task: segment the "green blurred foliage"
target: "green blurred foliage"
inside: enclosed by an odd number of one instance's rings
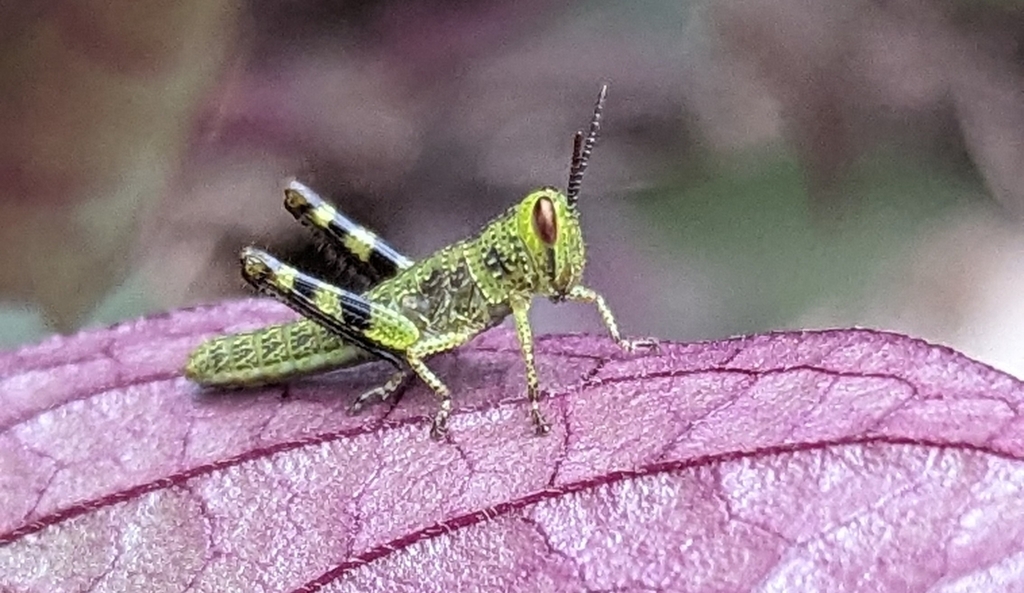
[[[738,333],[792,327],[799,314],[819,303],[837,303],[854,310],[879,287],[872,281],[911,246],[920,231],[958,210],[984,202],[984,189],[977,179],[918,160],[911,154],[882,149],[863,157],[829,193],[836,198],[822,204],[809,197],[805,174],[791,151],[778,146],[753,150],[726,160],[705,159],[661,187],[638,197],[659,237],[651,241],[696,260],[700,268],[728,290],[719,294],[728,315],[718,321],[725,332]]]

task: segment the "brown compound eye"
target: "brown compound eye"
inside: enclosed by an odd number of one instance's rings
[[[550,199],[546,197],[541,197],[535,204],[533,212],[533,222],[536,233],[546,245],[553,245],[557,238],[557,231],[556,216],[554,206]]]

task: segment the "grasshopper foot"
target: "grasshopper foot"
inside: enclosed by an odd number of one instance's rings
[[[535,430],[536,436],[543,436],[549,434],[551,430],[551,426],[539,409],[535,408],[531,410],[531,417]]]
[[[627,352],[632,354],[641,350],[657,352],[660,348],[659,341],[654,338],[635,338],[633,339],[623,339],[619,341],[619,346]]]
[[[442,440],[446,435],[448,431],[448,421],[451,409],[450,399],[442,400],[441,406],[434,418],[431,429],[431,437],[436,440]]]
[[[447,434],[448,430],[448,414],[441,411],[439,411],[433,421],[430,433],[431,437],[436,440],[443,440]]]
[[[382,389],[378,387],[366,391],[360,395],[354,403],[349,406],[348,411],[349,415],[357,415],[362,412],[365,405],[372,399],[381,395]]]

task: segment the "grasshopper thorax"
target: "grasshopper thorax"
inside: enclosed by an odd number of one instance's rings
[[[546,187],[534,191],[527,195],[516,208],[515,216],[517,232],[533,264],[533,269],[538,272],[535,281],[535,292],[559,301],[574,286],[580,282],[585,264],[585,250],[577,211],[569,203],[564,193],[552,187]]]

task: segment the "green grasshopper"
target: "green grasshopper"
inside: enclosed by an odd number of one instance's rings
[[[304,319],[208,340],[191,352],[184,375],[203,386],[242,387],[278,383],[296,376],[353,366],[380,357],[398,368],[384,384],[361,394],[351,408],[356,412],[372,397],[384,400],[398,392],[414,373],[435,392],[441,401],[430,431],[434,438],[444,437],[452,407],[450,390],[424,362],[429,357],[458,347],[478,334],[501,323],[509,314],[513,316],[526,369],[527,394],[532,421],[538,434],[547,434],[551,428],[541,411],[539,380],[535,366],[532,331],[528,316],[533,296],[545,296],[556,302],[567,301],[593,303],[614,340],[626,351],[657,344],[652,340],[623,339],[612,314],[601,295],[580,283],[586,257],[577,208],[582,179],[599,132],[607,85],[600,90],[586,138],[581,130],[576,133],[566,193],[551,187],[539,188],[485,226],[477,235],[448,246],[419,261],[411,261],[368,230],[345,217],[305,185],[293,180],[285,191],[285,207],[297,220],[321,233],[328,244],[348,255],[348,262],[385,278],[360,295],[329,284],[287,265],[260,249],[248,247],[241,252],[242,275],[257,291],[271,295],[301,314]]]

